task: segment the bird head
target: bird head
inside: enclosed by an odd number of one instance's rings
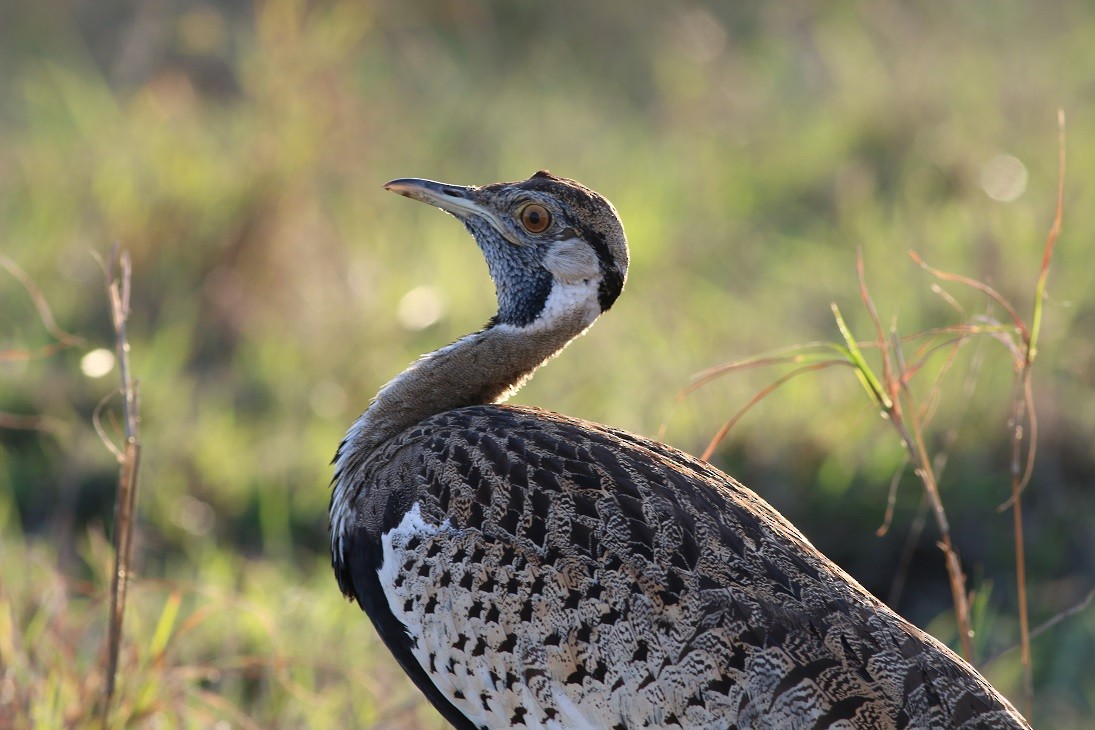
[[[473,235],[484,256],[496,289],[499,307],[494,323],[521,328],[550,322],[553,317],[579,310],[585,313],[589,324],[601,313],[609,309],[623,289],[628,263],[628,249],[623,228],[613,206],[605,198],[575,181],[539,171],[527,180],[474,187],[453,185],[421,179],[397,179],[384,185],[388,190],[437,207],[457,217]]]

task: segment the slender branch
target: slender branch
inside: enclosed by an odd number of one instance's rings
[[[708,368],[691,376],[689,384],[679,392],[675,398],[676,403],[700,388],[729,373],[740,370],[784,364],[800,364],[830,358],[832,354],[808,354],[815,350],[841,350],[829,342],[813,342],[804,344],[782,348],[762,354]]]
[[[1019,472],[1019,454],[1022,442],[1022,424],[1023,415],[1026,411],[1026,400],[1016,397],[1015,404],[1014,427],[1012,445],[1013,454],[1011,475],[1012,489],[1011,505],[1013,517],[1013,536],[1016,561],[1015,565],[1019,619],[1021,656],[1026,714],[1030,716],[1033,706],[1033,678],[1026,579],[1025,553],[1021,493],[1023,485]],[[1029,369],[1024,365],[1024,380],[1029,380]]]
[[[788,364],[806,364],[831,359],[831,355],[813,351],[820,350],[834,350],[843,355],[843,349],[831,342],[813,342],[800,345],[786,347],[740,360],[718,365],[693,374],[688,385],[678,391],[670,407],[657,432],[659,439],[664,439],[671,416],[682,401],[694,392],[727,374],[748,369]]]
[[[889,398],[896,400],[897,393],[893,386],[895,382],[890,348],[887,346],[885,334],[876,308],[866,283],[865,270],[862,248],[857,248],[856,255],[856,268],[860,297],[866,309],[876,332],[876,341],[881,354],[883,367],[883,381],[887,386]],[[899,404],[895,402],[893,408],[899,408]]]
[[[1023,356],[1016,369],[1016,384],[1012,401],[1011,496],[1000,509],[1011,508],[1013,516],[1013,537],[1015,549],[1017,591],[1020,631],[1020,647],[1026,710],[1029,716],[1033,706],[1033,678],[1026,578],[1025,549],[1021,496],[1032,476],[1037,446],[1037,419],[1033,399],[1032,366],[1036,356],[1049,271],[1055,245],[1062,227],[1065,162],[1065,116],[1063,110],[1058,109],[1058,183],[1055,215],[1043,249],[1042,263],[1035,289],[1031,329],[1023,332]],[[1024,439],[1027,446],[1024,460]]]
[[[30,297],[37,311],[40,320],[47,331],[52,336],[58,341],[59,349],[83,345],[84,339],[67,332],[59,327],[45,298],[32,278],[10,258],[0,255],[0,266],[8,271],[13,277],[19,281]]]
[[[887,503],[882,524],[876,530],[876,537],[884,537],[888,532],[892,523],[896,504],[896,494],[902,475],[910,462],[907,453],[900,466],[895,472],[891,480],[887,498]]]
[[[939,491],[937,479],[923,439],[923,434],[915,414],[915,409],[909,409],[911,429],[906,426],[904,420],[894,419],[893,423],[908,450],[916,473],[922,481],[932,515],[940,534],[938,545],[944,554],[963,657],[973,662],[972,631],[970,626],[968,597],[966,591],[966,579],[956,550],[952,542],[949,524]]]
[[[709,443],[700,457],[704,461],[709,460],[715,450],[733,426],[756,404],[790,380],[803,373],[821,370],[836,365],[847,365],[845,360],[827,360],[798,368],[778,378],[759,392],[741,409],[731,418],[724,423]]]
[[[885,412],[904,444],[915,472],[923,484],[932,514],[940,534],[939,546],[943,552],[951,590],[962,654],[969,661],[973,661],[972,630],[970,624],[966,579],[957,553],[952,543],[949,524],[939,491],[937,478],[923,438],[923,426],[910,390],[909,378],[904,371],[904,363],[897,337],[891,345],[888,341],[866,282],[862,254],[857,252],[857,271],[860,295],[876,332],[876,343],[882,355],[884,392],[888,395],[890,406]],[[850,348],[854,351],[850,333],[840,328]],[[910,407],[904,408],[902,395],[908,402]]]
[[[911,552],[923,526],[925,508],[930,509],[940,534],[939,546],[944,553],[963,656],[973,661],[972,633],[966,578],[951,537],[950,527],[939,491],[939,478],[955,439],[956,427],[949,430],[944,448],[932,459],[925,443],[924,429],[933,419],[942,397],[940,379],[951,369],[959,349],[974,335],[987,335],[1003,345],[1011,355],[1015,376],[1010,423],[1011,437],[1011,496],[999,509],[1012,509],[1024,687],[1027,714],[1033,710],[1033,686],[1030,641],[1046,628],[1089,605],[1094,592],[1081,605],[1054,618],[1034,631],[1030,631],[1021,496],[1031,480],[1037,449],[1038,423],[1033,394],[1032,365],[1036,356],[1049,272],[1055,246],[1062,228],[1065,161],[1065,112],[1058,110],[1059,168],[1055,216],[1044,246],[1030,327],[1007,299],[985,282],[931,267],[914,251],[908,252],[916,263],[941,281],[958,283],[981,293],[1004,310],[1011,324],[1002,323],[989,316],[975,316],[957,325],[926,330],[900,338],[893,327],[888,340],[866,284],[862,254],[856,260],[860,295],[876,334],[875,342],[857,342],[835,304],[831,307],[844,343],[812,343],[795,349],[799,354],[788,357],[787,349],[710,369],[697,375],[691,384],[679,393],[675,403],[723,374],[750,367],[795,364],[798,368],[773,382],[723,425],[702,456],[706,459],[729,430],[755,403],[796,375],[840,363],[850,366],[884,417],[892,422],[906,448],[907,458],[924,485],[923,502],[913,525],[891,593],[891,605],[897,604]],[[911,391],[911,381],[940,349],[949,353],[925,400],[919,403]],[[901,471],[891,482],[883,524],[876,530],[881,536],[891,525]],[[880,379],[864,359],[861,348],[876,347],[881,355],[882,375]],[[931,289],[965,319],[965,309],[936,283]],[[912,363],[906,362],[902,350],[903,343],[922,341]],[[837,351],[839,359],[826,359],[823,354],[809,351],[823,348]],[[964,393],[968,399],[974,379],[971,374]]]
[[[1025,324],[1012,304],[992,287],[985,283],[962,275],[946,272],[928,265],[917,252],[909,250],[909,255],[917,265],[942,280],[959,283],[974,289],[984,294],[1001,306],[1008,314],[1012,321],[1014,326],[1020,333],[1024,340],[1029,339],[1029,332]]]
[[[1041,268],[1035,291],[1035,300],[1027,356],[1031,363],[1036,355],[1042,315],[1042,304],[1045,298],[1045,290],[1051,261],[1056,241],[1060,233],[1063,219],[1063,199],[1066,156],[1065,151],[1065,115],[1063,109],[1058,109],[1058,177],[1057,196],[1055,216],[1044,248]]]
[[[904,590],[905,585],[914,554],[926,524],[927,512],[928,507],[926,494],[922,492],[915,516],[910,525],[898,564],[893,577],[886,602],[890,607],[896,610]]]
[[[1095,590],[1091,590],[1080,602],[1056,614],[1029,632],[1029,639],[1034,640],[1061,622],[1086,610],[1095,598]],[[1017,644],[994,654],[983,662],[982,666],[990,664],[1018,649],[1022,646]]]
[[[102,727],[108,727],[112,700],[114,695],[124,613],[131,570],[137,489],[141,446],[139,439],[139,405],[138,384],[133,378],[129,360],[130,349],[127,330],[127,321],[130,313],[131,265],[129,254],[114,246],[109,265],[105,270],[108,296],[115,335],[115,345],[124,405],[123,411],[124,449],[111,448],[120,464],[116,498],[114,540],[115,560],[112,578],[105,677],[103,692]],[[101,427],[96,417],[96,427],[102,436]]]
[[[66,424],[58,419],[48,416],[15,414],[6,412],[0,412],[0,428],[4,428],[16,430],[30,430],[56,434],[66,430]]]
[[[0,350],[0,362],[20,362],[48,358],[74,345],[58,342],[34,348],[21,348]]]

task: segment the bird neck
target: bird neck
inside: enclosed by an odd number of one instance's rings
[[[496,322],[445,347],[422,357],[381,389],[370,406],[352,427],[336,459],[339,469],[351,465],[344,460],[361,463],[386,441],[430,416],[460,407],[502,402],[519,389],[538,367],[562,350],[568,343],[587,329],[601,312],[596,304],[596,282],[583,282],[579,285],[556,285],[539,318],[529,325],[521,327]]]

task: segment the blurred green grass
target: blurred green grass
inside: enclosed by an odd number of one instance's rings
[[[1037,7],[1017,2],[734,5],[623,2],[520,5],[472,0],[131,4],[15,1],[0,8],[0,247],[37,281],[63,327],[88,339],[87,348],[44,360],[0,362],[0,413],[41,414],[66,425],[54,434],[0,429],[0,705],[33,712],[39,727],[88,712],[105,622],[102,527],[110,523],[115,465],[89,426],[89,413],[115,382],[82,375],[80,356],[111,341],[101,274],[91,254],[119,241],[134,254],[133,363],[142,384],[144,454],[139,535],[140,575],[127,619],[128,659],[122,710],[153,725],[206,726],[216,719],[259,726],[436,726],[354,607],[343,604],[325,566],[328,461],[343,432],[378,387],[416,356],[476,328],[494,304],[484,264],[457,222],[382,192],[383,181],[406,175],[470,184],[521,178],[542,167],[586,182],[615,202],[628,231],[633,255],[627,292],[610,314],[534,380],[516,400],[654,435],[693,452],[772,375],[751,372],[723,380],[671,410],[672,398],[697,369],[792,343],[837,337],[828,304],[835,300],[861,338],[871,333],[855,287],[854,250],[862,246],[882,318],[908,332],[955,321],[904,252],[913,247],[934,265],[987,280],[1028,311],[1056,191],[1056,109],[1069,118],[1065,229],[1058,248],[1035,379],[1042,443],[1026,507],[1034,623],[1076,603],[1092,585],[1095,464],[1095,267],[1090,266],[1093,100],[1095,11],[1080,3]],[[920,498],[912,479],[902,484],[891,534],[875,538],[900,450],[847,372],[797,380],[748,415],[715,459],[760,492],[870,589],[886,597]],[[940,428],[960,428],[942,487],[972,587],[992,591],[977,640],[983,658],[1017,642],[1009,517],[994,510],[1007,496],[1008,363],[986,342],[973,398],[962,400],[963,376],[952,376]],[[1081,728],[1095,709],[1095,616],[1088,610],[1035,641],[1036,726]],[[930,527],[918,543],[899,611],[953,641],[944,571]],[[0,349],[38,346],[50,341],[16,281],[0,277]],[[991,199],[993,162],[1003,154],[1020,160],[1026,184],[1010,203]],[[418,286],[440,307],[431,325],[399,324],[400,301]],[[1013,652],[985,669],[1005,692],[1019,698],[1018,660]],[[180,617],[158,660],[150,650],[163,609],[177,593]],[[984,306],[974,295],[949,288],[974,313]]]

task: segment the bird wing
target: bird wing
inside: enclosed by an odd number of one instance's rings
[[[890,611],[812,546],[804,536],[758,496],[721,472],[674,449],[630,434],[533,409],[478,405],[449,411],[423,421],[386,444],[361,467],[354,525],[343,546],[341,581],[357,597],[404,668],[448,719],[459,727],[518,725],[550,727],[828,727],[843,721],[859,726],[1023,727],[1010,705],[949,650]]]

